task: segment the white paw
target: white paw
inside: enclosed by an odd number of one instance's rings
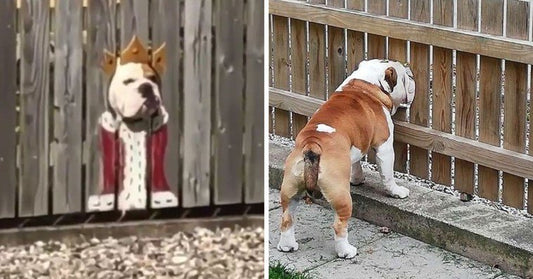
[[[396,185],[396,186],[389,188],[388,193],[391,197],[396,198],[401,198],[399,199],[407,198],[409,195],[410,190],[405,187]]]
[[[287,231],[283,232],[281,232],[280,236],[280,240],[277,246],[277,249],[282,252],[290,252],[297,251],[298,249],[298,244],[295,239],[294,232],[294,227],[290,227]]]
[[[292,252],[297,251],[299,247],[297,242],[295,240],[293,241],[283,241],[282,243],[281,239],[277,246],[277,249],[282,252]]]
[[[345,238],[337,238],[335,241],[335,250],[339,258],[344,258],[349,259],[354,258],[357,254],[357,248],[352,245],[348,243],[347,237],[343,237]]]
[[[151,208],[159,208],[174,207],[178,205],[178,200],[175,194],[169,191],[163,191],[159,192],[153,192],[151,198]]]

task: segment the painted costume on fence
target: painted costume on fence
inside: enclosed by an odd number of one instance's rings
[[[108,75],[112,76],[108,96],[108,110],[102,114],[99,120],[100,149],[102,154],[100,180],[101,194],[88,197],[88,211],[101,211],[112,210],[115,206],[115,189],[118,189],[118,206],[119,210],[140,209],[147,208],[147,190],[150,186],[150,208],[157,208],[177,206],[178,202],[175,194],[171,192],[165,176],[164,165],[164,160],[168,136],[167,130],[168,114],[161,102],[161,98],[159,77],[164,70],[164,62],[165,58],[164,45],[152,53],[145,49],[136,36],[118,57],[106,51],[103,69]]]

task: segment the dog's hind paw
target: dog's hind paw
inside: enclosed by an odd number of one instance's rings
[[[357,254],[357,248],[347,242],[336,242],[335,249],[339,258],[343,258],[348,259],[354,258]]]
[[[291,243],[289,242],[282,243],[282,241],[280,241],[277,246],[277,249],[282,252],[293,252],[298,250],[298,243],[295,241]]]
[[[410,192],[408,188],[401,186],[396,186],[391,188],[387,191],[388,193],[391,197],[396,198],[403,199],[408,197]]]

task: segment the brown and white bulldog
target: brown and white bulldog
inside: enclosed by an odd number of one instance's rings
[[[167,141],[167,130],[168,114],[162,104],[161,85],[161,76],[164,70],[165,56],[165,45],[152,52],[145,48],[136,36],[130,43],[118,56],[112,53],[106,52],[103,67],[104,72],[111,76],[107,99],[107,111],[102,114],[99,120],[100,147],[102,156],[101,165],[101,194],[90,196],[88,200],[88,211],[104,211],[113,209],[115,205],[115,189],[118,189],[118,208],[122,210],[147,208],[147,182],[150,187],[151,193],[151,207],[156,208],[178,206],[177,198],[170,190],[164,171],[164,157]]]
[[[399,107],[409,107],[414,98],[415,84],[411,70],[399,62],[384,60],[369,60],[360,63],[358,69],[349,76],[337,89],[327,102],[323,104],[297,136],[295,147],[286,160],[281,191],[282,218],[280,238],[277,249],[284,252],[296,251],[298,247],[294,233],[294,214],[299,200],[304,191],[320,191],[336,212],[333,226],[336,252],[340,258],[353,258],[357,253],[357,249],[348,242],[347,223],[352,213],[352,201],[350,193],[350,184],[359,184],[363,182],[363,174],[359,160],[372,148],[376,151],[376,158],[385,190],[391,196],[397,198],[406,198],[409,194],[409,190],[396,184],[393,175],[394,156],[393,143],[393,123],[391,117]]]

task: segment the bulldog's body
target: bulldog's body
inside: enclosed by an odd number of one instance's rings
[[[292,217],[300,196],[306,190],[311,191],[320,190],[336,212],[334,225],[335,247],[338,257],[351,258],[356,255],[357,249],[348,243],[347,222],[352,212],[352,202],[350,194],[350,183],[358,185],[363,182],[363,174],[359,161],[372,147],[376,152],[376,158],[386,192],[395,198],[406,198],[409,194],[409,189],[396,185],[393,176],[394,155],[393,144],[393,125],[391,116],[399,106],[408,106],[414,98],[414,83],[410,70],[397,62],[389,61],[372,60],[361,62],[357,71],[347,78],[331,97],[312,117],[308,123],[297,136],[295,148],[288,157],[285,164],[284,178],[281,188],[281,202],[283,210],[280,241],[277,248],[281,251],[294,251],[298,249],[294,234],[294,226]]]
[[[168,113],[162,105],[160,87],[160,76],[164,69],[164,46],[149,54],[135,36],[126,49],[121,53],[120,58],[108,53],[104,62],[104,71],[112,76],[108,92],[108,110],[102,114],[99,120],[100,147],[102,156],[101,165],[101,194],[90,196],[88,202],[88,210],[93,211],[102,211],[114,209],[115,203],[115,192],[118,188],[118,208],[122,210],[147,208],[147,188],[151,189],[151,207],[156,208],[177,206],[177,198],[170,190],[164,171],[164,157],[167,141],[167,131]]]

